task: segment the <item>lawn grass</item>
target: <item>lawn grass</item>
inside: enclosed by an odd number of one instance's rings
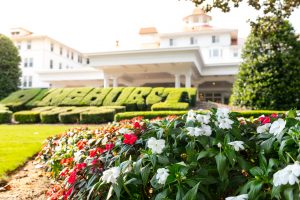
[[[62,133],[69,129],[73,127],[78,127],[82,125],[35,125],[0,125],[0,180],[4,177],[6,172],[11,171],[15,169],[26,162],[26,161],[40,150],[43,142],[47,137]],[[92,129],[100,126],[88,126]]]

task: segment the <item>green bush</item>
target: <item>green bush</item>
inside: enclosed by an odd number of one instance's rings
[[[120,121],[126,119],[131,119],[135,117],[142,117],[146,119],[152,119],[158,117],[165,117],[171,115],[176,115],[180,116],[185,114],[189,111],[140,111],[136,112],[131,112],[117,113],[115,116],[114,120],[116,121]]]
[[[165,100],[166,96],[162,96],[164,95],[164,89],[166,88],[159,87],[157,88],[153,88],[150,93],[147,97],[146,100],[147,110],[151,110],[151,108],[153,104],[161,102]]]
[[[108,94],[112,89],[113,88],[95,88],[91,91],[81,100],[80,105],[101,106],[103,103],[103,101]]]
[[[195,88],[186,88],[186,90],[188,94],[189,98],[189,102],[190,106],[194,106],[196,105],[197,95],[197,89]]]
[[[66,96],[59,104],[61,106],[82,106],[80,105],[86,106],[86,104],[81,104],[83,98],[89,94],[93,88],[74,88],[71,93]]]
[[[98,108],[103,109],[114,109],[115,111],[115,113],[126,112],[126,107],[124,106],[102,106]]]
[[[42,99],[50,93],[51,90],[52,92],[52,89],[41,89],[41,91],[32,99],[28,102],[27,102],[25,106],[30,109],[38,106],[38,105],[42,100]]]
[[[66,111],[68,112],[63,112],[59,114],[59,121],[62,123],[79,123],[80,121],[80,113],[86,111],[92,110],[99,109],[99,107],[80,107],[76,108],[72,110]]]
[[[103,102],[103,106],[121,106],[125,105],[125,103],[128,97],[132,92],[135,89],[132,87],[127,87],[125,88],[113,88],[111,92],[107,95]]]
[[[43,98],[38,104],[38,106],[56,106],[60,104],[73,90],[73,88],[57,88],[55,89],[51,89],[51,91],[49,91],[48,95]]]
[[[82,112],[80,115],[80,122],[83,123],[89,123],[96,124],[113,121],[114,120],[115,110],[113,109],[101,109],[99,110],[93,110],[85,112]]]
[[[71,111],[75,109],[75,107],[56,107],[51,110],[47,111],[45,111],[40,113],[41,122],[44,123],[57,123],[59,122],[59,118],[58,117],[60,113]]]
[[[12,119],[12,112],[8,110],[0,110],[0,124],[5,123],[10,123]]]
[[[14,111],[18,111],[25,108],[25,104],[32,99],[37,95],[38,95],[41,90],[42,89],[26,89],[24,90],[19,90],[11,94],[7,97],[3,99],[0,103],[10,108],[10,110]]]
[[[32,109],[32,111],[38,112],[42,112],[51,110],[57,107],[50,106],[46,106],[44,107],[37,107]]]
[[[284,114],[287,112],[285,111],[280,111],[264,110],[245,110],[247,111],[242,111],[236,112],[238,117],[243,117],[248,118],[252,117],[256,118],[262,115],[270,115],[274,113],[279,114]]]
[[[23,123],[39,123],[40,121],[40,112],[36,111],[20,111],[15,113],[14,112],[13,117],[16,122]]]
[[[152,111],[160,111],[167,110],[165,111],[172,110],[188,110],[189,108],[189,104],[187,103],[158,103],[154,104],[151,108]]]
[[[126,110],[131,111],[143,110],[147,110],[146,101],[147,96],[148,96],[152,89],[153,88],[147,87],[137,87],[139,88],[135,88],[134,90],[126,100],[125,102],[126,108]]]
[[[9,108],[2,104],[0,104],[0,111],[10,110],[9,109]]]

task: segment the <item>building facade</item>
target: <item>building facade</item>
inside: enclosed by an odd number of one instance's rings
[[[140,47],[134,50],[118,50],[106,52],[98,52],[85,54],[75,50],[47,36],[41,36],[35,35],[29,31],[22,29],[16,29],[12,31],[12,38],[18,48],[19,48],[22,61],[21,67],[23,72],[22,79],[22,88],[35,87],[85,87],[89,86],[98,87],[143,86],[186,87],[198,87],[199,99],[203,100],[227,103],[230,95],[235,74],[238,72],[238,66],[241,61],[240,55],[243,42],[238,37],[238,31],[235,29],[227,29],[217,28],[210,25],[212,18],[197,7],[192,14],[183,18],[183,27],[181,32],[169,33],[159,33],[155,27],[141,28],[139,33],[140,39]]]

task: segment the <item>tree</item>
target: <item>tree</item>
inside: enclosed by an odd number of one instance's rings
[[[275,16],[265,16],[257,19],[256,22],[252,22],[252,27],[251,32],[246,41],[242,54],[243,61],[240,65],[240,69],[233,87],[233,93],[231,97],[232,104],[258,109],[279,109],[283,110],[293,108],[293,107],[300,108],[300,43],[297,39],[297,36],[292,26],[288,21],[281,17]]]
[[[20,79],[21,73],[19,66],[21,59],[18,52],[17,48],[14,45],[10,39],[5,36],[0,34],[0,99],[1,99],[5,97],[12,92],[17,90],[20,83]]]
[[[211,1],[205,0],[189,0],[192,1],[197,6],[202,6],[205,11],[209,11],[214,8],[218,8],[222,10],[224,12],[229,12],[232,7],[239,7],[242,2],[245,2],[250,6],[258,10],[262,9],[265,15],[266,14],[274,14],[274,15],[286,17],[290,16],[293,11],[296,7],[300,6],[300,1],[298,0],[215,0]]]

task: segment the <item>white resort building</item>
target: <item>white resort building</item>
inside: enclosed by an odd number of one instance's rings
[[[197,7],[192,14],[183,18],[183,29],[181,32],[165,33],[159,33],[155,27],[141,28],[139,33],[141,42],[140,48],[133,50],[123,50],[117,49],[113,51],[106,52],[82,53],[62,43],[47,36],[40,35],[36,35],[29,31],[22,28],[16,28],[11,31],[11,38],[19,49],[22,61],[20,66],[22,70],[22,88],[41,87],[104,87],[137,86],[188,87],[197,87],[200,100],[228,103],[235,74],[238,72],[238,66],[241,61],[240,54],[243,43],[238,38],[238,30],[234,29],[225,29],[213,27],[209,24],[212,18]]]

